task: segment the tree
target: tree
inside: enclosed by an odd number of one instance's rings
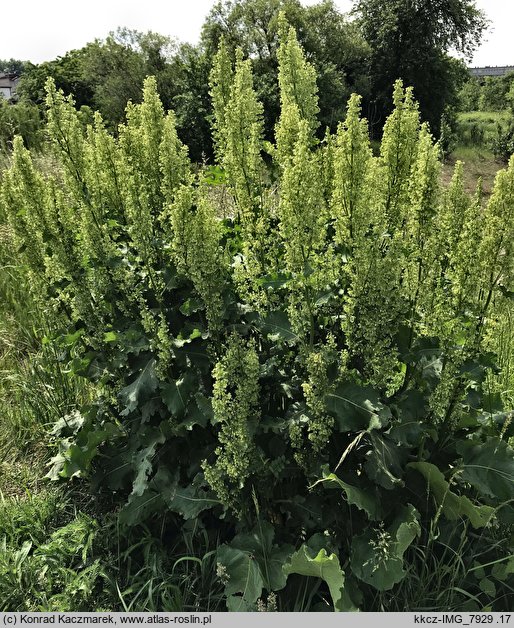
[[[67,95],[72,94],[77,106],[91,105],[93,94],[91,82],[84,73],[84,64],[87,46],[81,49],[70,51],[54,60],[37,65],[30,63],[25,64],[24,71],[17,88],[17,94],[19,98],[37,105],[42,105],[45,101],[45,83],[48,77],[52,77],[58,87]]]
[[[36,150],[40,148],[42,144],[42,125],[41,114],[38,107],[30,103],[22,101],[10,104],[4,99],[0,97],[0,153],[7,152],[11,150],[15,135],[20,135],[23,139],[25,146]]]
[[[232,55],[237,47],[241,48],[244,55],[251,59],[255,86],[259,99],[264,104],[265,138],[271,140],[280,109],[278,86],[278,64],[277,53],[279,45],[279,12],[283,12],[289,24],[295,28],[300,42],[317,73],[317,83],[320,96],[320,133],[328,126],[334,131],[338,121],[344,117],[344,105],[352,91],[368,94],[367,67],[368,47],[357,26],[340,13],[331,0],[325,0],[315,5],[303,7],[298,0],[226,0],[216,4],[204,23],[201,43],[209,59],[213,58],[222,35]]]
[[[508,108],[509,98],[509,91],[514,83],[514,73],[510,72],[504,76],[498,77],[486,77],[483,82],[480,89],[479,109],[483,111],[501,111]]]
[[[9,60],[5,59],[0,59],[0,72],[3,72],[19,76],[23,73],[25,66],[28,62],[22,61],[18,59],[10,58]]]
[[[143,33],[125,28],[119,28],[104,40],[97,40],[84,48],[84,59],[83,72],[90,82],[93,93],[92,103],[113,126],[117,126],[124,118],[127,101],[141,102],[141,86],[146,76],[153,75],[158,79],[158,84],[162,88],[161,74],[166,71],[167,65],[176,48],[176,43],[169,38],[152,32]],[[169,99],[163,94],[164,105],[169,107]]]
[[[164,102],[176,113],[177,131],[181,140],[188,146],[191,159],[196,162],[212,157],[212,143],[209,120],[212,110],[211,100],[209,94],[209,75],[211,63],[207,55],[200,47],[187,44],[181,44],[167,66],[166,72],[158,76],[158,84],[161,97],[166,94],[168,99]]]
[[[460,111],[475,111],[479,109],[479,101],[481,93],[481,87],[478,79],[470,75],[464,83],[459,91],[458,98],[459,100],[458,107]]]
[[[448,55],[449,50],[455,50],[468,58],[479,44],[487,22],[484,12],[477,9],[474,0],[365,0],[356,0],[354,11],[359,18],[363,35],[371,47],[370,68],[372,98],[370,102],[371,108],[376,110],[378,121],[383,121],[390,110],[390,100],[391,86],[396,79],[401,78],[405,84],[413,86],[415,95],[419,103],[422,117],[429,122],[433,131],[438,132],[441,118],[445,108],[455,100],[461,74]]]

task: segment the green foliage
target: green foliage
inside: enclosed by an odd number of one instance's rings
[[[447,54],[451,49],[458,50],[469,58],[479,43],[487,24],[486,16],[469,0],[412,3],[408,0],[395,0],[385,3],[375,0],[357,0],[354,10],[360,19],[363,35],[371,48],[370,71],[372,102],[372,110],[382,124],[390,110],[389,95],[390,85],[399,78],[412,87],[419,102],[422,118],[428,121],[433,132],[439,134],[441,117],[446,107],[456,104],[458,90],[467,78],[468,73],[463,63],[452,58]]]
[[[407,507],[402,507],[400,513],[386,530],[379,525],[378,529],[366,531],[362,535],[354,537],[352,545],[351,565],[354,573],[363,581],[371,585],[379,591],[385,591],[390,589],[405,577],[402,561],[403,555],[409,546],[421,532],[416,509],[409,503]]]
[[[26,497],[19,501],[2,499],[0,506],[0,518],[2,533],[0,540],[0,590],[2,599],[0,610],[5,611],[43,611],[47,612],[87,610],[100,603],[102,588],[102,571],[99,561],[92,558],[92,548],[98,526],[94,520],[82,514],[58,527],[55,524],[56,513],[62,516],[62,508],[55,496],[50,494],[40,498]]]
[[[514,74],[512,72],[500,77],[486,77],[480,87],[480,92],[477,109],[484,111],[502,111],[509,108],[510,98],[510,94],[514,84]]]
[[[317,555],[313,556],[306,545],[302,545],[300,549],[291,555],[290,560],[284,567],[284,573],[287,575],[295,573],[305,576],[321,578],[327,583],[333,604],[335,610],[348,610],[340,607],[342,592],[344,585],[344,572],[341,570],[338,557],[334,554],[327,556],[326,549],[321,549]]]
[[[353,91],[368,94],[368,61],[369,49],[362,36],[357,25],[340,12],[332,1],[324,1],[304,8],[297,0],[235,0],[216,3],[204,22],[202,34],[202,45],[209,59],[214,56],[223,37],[229,55],[234,58],[236,48],[241,48],[245,57],[250,58],[255,79],[255,88],[259,99],[263,104],[265,138],[271,141],[274,136],[274,129],[281,110],[280,94],[277,88],[280,40],[280,25],[279,14],[283,12],[289,24],[295,27],[300,43],[314,66],[320,95],[319,104],[321,128],[323,133],[327,126],[334,130],[338,122],[344,115],[344,104]]]
[[[11,73],[19,76],[22,74],[27,63],[23,61],[18,59],[10,58],[9,60],[5,59],[0,59],[0,72]]]
[[[496,134],[493,138],[491,144],[492,151],[496,158],[506,164],[514,153],[514,119],[511,118],[506,125],[498,123],[496,129]]]
[[[38,108],[30,103],[22,102],[10,104],[2,98],[0,101],[0,153],[8,153],[12,147],[12,143],[16,135],[21,136],[28,147],[36,150],[40,148],[42,144],[42,124],[40,112]]]
[[[99,114],[85,129],[72,101],[47,82],[48,129],[55,171],[41,172],[19,138],[15,142],[12,166],[3,179],[0,204],[34,299],[60,320],[47,339],[71,380],[87,379],[95,394],[76,412],[65,411],[53,430],[56,452],[49,475],[52,479],[82,477],[117,510],[119,530],[127,538],[145,529],[145,548],[177,537],[177,552],[204,535],[209,560],[183,553],[182,562],[201,563],[192,579],[205,584],[217,565],[214,606],[230,609],[374,610],[391,604],[396,590],[408,591],[411,610],[424,606],[419,593],[428,581],[422,552],[453,565],[434,540],[452,528],[487,527],[497,531],[511,523],[512,467],[507,398],[490,393],[498,371],[492,353],[493,313],[511,297],[514,275],[514,160],[500,173],[488,204],[465,194],[460,163],[447,192],[440,188],[439,148],[421,118],[411,90],[396,82],[393,94],[394,110],[386,122],[378,157],[373,155],[357,95],[350,98],[345,122],[321,144],[315,137],[318,107],[315,74],[294,34],[281,17],[279,91],[282,108],[274,145],[263,143],[261,107],[255,94],[250,64],[237,52],[234,68],[222,46],[211,75],[216,153],[220,163],[204,172],[191,166],[177,131],[175,114],[165,114],[154,77],[145,80],[141,104],[130,104],[116,138],[109,134]],[[179,593],[160,562],[152,574],[143,566],[119,593],[124,608],[181,607]],[[461,558],[466,584],[477,603],[504,610],[506,597],[493,597],[489,575],[474,580],[472,541]],[[488,549],[488,564],[507,560],[509,549],[504,542]],[[508,569],[493,584],[504,592],[514,585]],[[219,203],[221,192],[232,210],[222,218]],[[265,145],[274,159],[268,168],[260,154]],[[160,577],[158,595],[145,583]]]

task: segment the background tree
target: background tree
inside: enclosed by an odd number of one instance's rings
[[[84,63],[88,48],[90,44],[81,49],[70,51],[54,60],[36,65],[29,62],[24,65],[24,71],[17,88],[17,94],[19,98],[37,105],[43,105],[45,101],[45,83],[48,77],[52,77],[58,87],[66,94],[72,94],[78,107],[92,104],[93,92],[90,81],[84,71]]]
[[[448,54],[450,50],[458,52],[469,58],[480,42],[487,23],[484,13],[477,9],[473,0],[366,0],[357,0],[354,7],[355,14],[359,17],[362,32],[371,48],[369,71],[370,75],[372,97],[369,102],[370,114],[376,111],[377,123],[381,124],[391,107],[391,86],[396,79],[401,78],[405,84],[413,86],[415,95],[419,103],[422,117],[429,122],[433,131],[438,132],[442,115],[446,107],[455,102],[462,72]]]
[[[11,58],[9,60],[5,59],[0,59],[0,73],[2,72],[15,74],[19,76],[23,73],[25,66],[28,62],[17,59]]]
[[[458,93],[458,104],[459,110],[464,112],[475,111],[479,109],[479,102],[481,91],[480,81],[477,78],[470,75],[466,81],[463,84]]]
[[[486,77],[480,87],[480,93],[478,107],[481,111],[501,111],[507,108],[509,99],[508,95],[512,85],[514,85],[514,73],[512,72],[500,77]]]
[[[202,33],[201,44],[208,58],[212,58],[218,47],[219,41],[222,35],[232,53],[238,46],[252,61],[255,86],[259,98],[264,106],[265,133],[268,140],[272,138],[280,107],[278,87],[278,66],[277,53],[279,41],[278,14],[283,11],[287,20],[295,29],[308,59],[316,69],[318,89],[320,96],[320,133],[328,126],[333,129],[344,116],[345,103],[352,92],[368,94],[367,63],[369,49],[356,24],[349,21],[335,6],[332,0],[324,0],[318,4],[303,8],[298,0],[229,0],[216,3],[205,21]]]

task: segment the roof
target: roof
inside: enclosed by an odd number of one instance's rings
[[[469,68],[471,75],[475,77],[485,77],[489,76],[493,77],[498,76],[504,76],[510,72],[514,72],[514,66],[486,66],[484,67],[479,67]]]

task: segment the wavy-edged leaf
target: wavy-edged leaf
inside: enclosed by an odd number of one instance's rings
[[[357,508],[366,512],[370,520],[380,520],[382,517],[382,510],[379,497],[376,492],[369,488],[365,489],[351,485],[343,481],[333,473],[332,473],[319,480],[329,487],[339,486],[344,492],[348,503],[357,506]]]
[[[287,577],[283,570],[283,566],[290,557],[294,549],[291,545],[286,544],[278,546],[273,544],[275,531],[272,525],[268,522],[263,521],[257,524],[251,532],[236,535],[229,546],[245,551],[256,560],[259,566],[265,586],[270,591],[277,591],[283,588],[286,583]]]
[[[155,371],[155,366],[156,362],[155,358],[150,358],[141,370],[132,383],[122,389],[119,393],[119,398],[124,408],[121,414],[125,416],[134,411],[143,400],[150,396],[156,389],[158,385],[158,380]]]
[[[268,290],[276,290],[281,288],[287,284],[290,279],[289,275],[281,273],[272,273],[256,281],[259,285]]]
[[[286,313],[282,311],[274,311],[267,315],[262,324],[263,329],[272,340],[280,340],[278,339],[289,341],[298,340],[298,336],[293,331],[288,317]]]
[[[152,462],[154,456],[158,445],[165,442],[164,434],[160,430],[155,430],[147,446],[136,452],[133,462],[136,471],[136,475],[133,484],[132,495],[141,496],[148,486],[148,477],[151,475],[153,467]]]
[[[407,507],[403,507],[395,520],[386,530],[378,528],[374,530],[369,528],[360,536],[354,537],[351,550],[351,564],[353,573],[360,579],[380,591],[389,590],[403,579],[406,573],[403,567],[403,554],[415,538],[421,534],[421,528],[418,521],[419,513],[410,503]]]
[[[286,575],[294,573],[305,576],[310,576],[320,578],[326,582],[328,586],[334,607],[336,611],[343,610],[340,605],[345,579],[344,571],[341,569],[338,557],[334,554],[328,556],[325,549],[321,549],[315,556],[311,554],[310,548],[304,543],[298,551],[293,554],[290,560],[283,568]]]
[[[217,551],[217,562],[224,566],[229,579],[225,587],[225,594],[228,596],[235,594],[242,594],[241,605],[253,604],[260,597],[264,587],[264,583],[258,563],[248,552],[226,545],[221,545]]]
[[[368,453],[365,468],[368,477],[383,487],[390,490],[398,486],[403,486],[403,464],[407,457],[408,450],[404,447],[398,447],[396,442],[386,435],[382,435],[375,432],[370,432],[370,438],[372,445],[372,450]]]
[[[508,446],[506,442],[496,438],[492,438],[484,443],[470,441],[460,442],[456,449],[463,459],[463,469],[461,477],[473,486],[483,495],[503,501],[514,499],[514,450]]]
[[[175,381],[168,382],[162,386],[162,398],[171,414],[175,418],[181,418],[185,413],[190,397],[198,386],[197,378],[189,370],[182,377]]]
[[[486,526],[490,520],[495,510],[494,508],[486,505],[478,506],[474,505],[466,496],[454,494],[450,489],[450,484],[446,481],[444,476],[437,466],[427,462],[415,462],[407,464],[407,466],[418,471],[427,480],[429,487],[433,494],[438,507],[441,507],[445,517],[451,521],[457,520],[464,516],[469,519],[473,527],[478,528]]]
[[[191,485],[183,488],[178,486],[175,491],[173,497],[167,504],[170,509],[182,515],[186,519],[194,519],[203,511],[221,504],[219,500],[214,498],[212,493],[200,487]]]
[[[164,503],[161,494],[153,490],[147,490],[142,495],[132,496],[119,513],[118,517],[120,525],[129,527],[137,525],[150,517],[153,513],[162,511],[164,507]]]

